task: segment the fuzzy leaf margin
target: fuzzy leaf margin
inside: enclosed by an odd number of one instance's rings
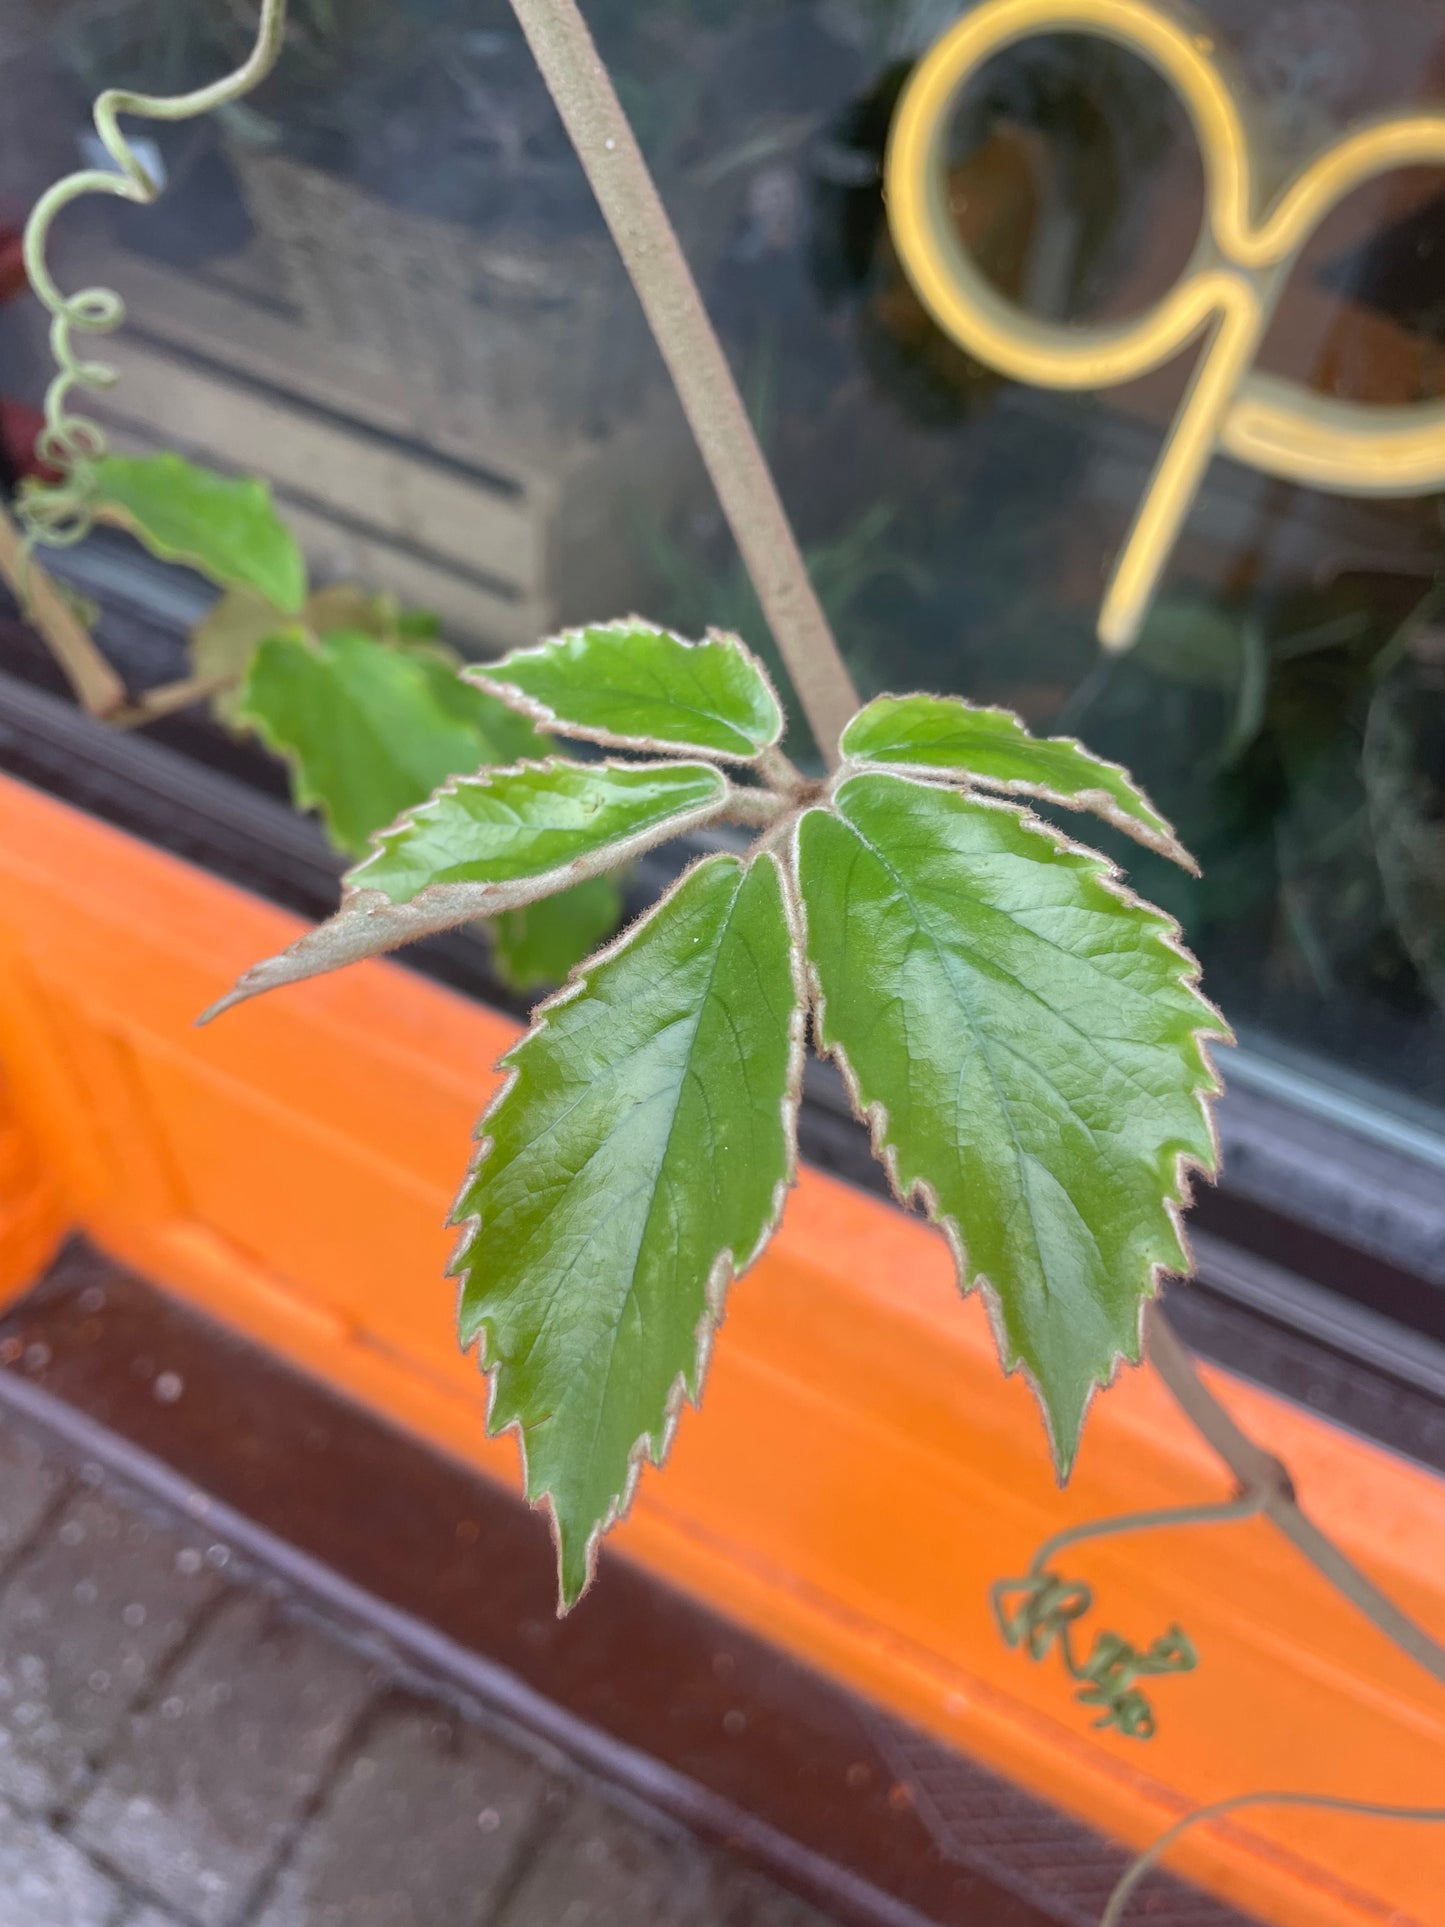
[[[549,1507],[557,1541],[562,1609],[572,1606],[591,1580],[599,1537],[628,1506],[644,1459],[661,1462],[683,1403],[697,1398],[727,1286],[755,1260],[775,1228],[796,1167],[796,1114],[803,1039],[797,936],[781,866],[772,854],[748,861],[724,854],[701,859],[649,913],[536,1012],[531,1031],[502,1061],[510,1076],[478,1126],[480,1148],[453,1215],[466,1228],[451,1267],[461,1280],[460,1335],[464,1347],[481,1340],[481,1361],[491,1380],[488,1431],[518,1430],[529,1499]]]
[[[535,648],[516,650],[493,665],[468,669],[467,678],[520,711],[542,727],[604,746],[749,762],[780,741],[785,719],[776,692],[758,658],[735,636],[712,630],[697,643],[635,617],[564,632]]]
[[[1126,891],[1106,858],[1072,843],[1013,803],[881,771],[850,776],[798,822],[795,845],[818,1046],[837,1060],[900,1200],[918,1199],[951,1243],[962,1289],[984,1288],[1005,1369],[1024,1368],[1041,1400],[1060,1476],[1067,1476],[1092,1391],[1111,1378],[1119,1358],[1140,1357],[1142,1310],[1163,1272],[1190,1268],[1181,1223],[1192,1171],[1218,1168],[1210,1103],[1220,1088],[1207,1046],[1230,1032],[1195,987],[1199,971],[1172,921]]]
[[[348,873],[341,909],[277,955],[254,965],[199,1021],[204,1023],[249,998],[397,948],[402,944],[553,896],[723,815],[737,794],[717,767],[704,763],[577,763],[554,757],[454,778],[375,839],[374,853]]]
[[[1024,793],[1067,808],[1091,812],[1196,876],[1199,868],[1174,831],[1126,769],[1092,752],[1072,737],[1036,737],[1016,713],[999,707],[978,707],[957,696],[880,695],[858,712],[845,727],[840,746],[849,763],[943,777],[952,776],[1010,794]]]

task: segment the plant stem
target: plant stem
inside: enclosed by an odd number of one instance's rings
[[[1445,1824],[1445,1808],[1408,1807],[1291,1790],[1266,1790],[1229,1797],[1194,1810],[1168,1829],[1131,1865],[1113,1893],[1098,1927],[1120,1927],[1126,1907],[1139,1884],[1186,1832],[1198,1825],[1247,1808],[1274,1805],[1425,1824]]]
[[[107,719],[113,727],[124,729],[140,727],[201,703],[235,688],[241,679],[234,674],[207,676],[190,676],[149,689],[131,703],[111,713]]]
[[[1149,1306],[1145,1322],[1147,1358],[1187,1418],[1237,1477],[1245,1491],[1263,1495],[1262,1511],[1343,1596],[1403,1651],[1440,1682],[1445,1683],[1445,1647],[1406,1614],[1351,1561],[1308,1516],[1298,1503],[1286,1466],[1247,1435],[1200,1377],[1192,1358],[1157,1304]]]
[[[722,819],[747,827],[768,828],[796,811],[797,805],[796,799],[767,789],[751,789],[734,788]]]
[[[102,654],[51,578],[26,550],[21,534],[5,509],[0,505],[0,570],[15,596],[23,615],[31,622],[67,676],[80,703],[92,715],[105,718],[127,701],[124,683]]]
[[[771,746],[759,755],[756,766],[759,774],[772,789],[780,794],[792,796],[804,793],[809,787],[808,780],[779,746]]]
[[[857,695],[813,586],[719,341],[615,89],[574,0],[513,0],[514,10],[572,141],[645,311],[805,715],[828,764],[835,767],[837,737],[858,706]]]

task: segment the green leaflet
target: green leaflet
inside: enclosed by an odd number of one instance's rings
[[[751,760],[780,739],[784,720],[776,695],[759,662],[736,637],[713,632],[702,642],[689,643],[638,618],[569,632],[534,649],[516,651],[485,670],[468,671],[473,680],[522,709],[536,721],[566,734],[606,745],[707,753],[730,759]]]
[[[718,769],[708,764],[581,764],[555,759],[457,777],[375,839],[375,854],[350,872],[341,910],[280,953],[252,967],[203,1019],[268,990],[329,971],[474,919],[492,917],[569,889],[722,814],[735,794]]]
[[[821,999],[820,1044],[842,1062],[900,1195],[919,1194],[951,1239],[964,1289],[985,1280],[992,1290],[1006,1368],[1026,1367],[1042,1399],[1061,1473],[1069,1469],[1089,1398],[1121,1356],[1138,1357],[1141,1308],[1159,1269],[1187,1269],[1187,1257],[1171,1208],[1185,1199],[1187,1161],[1212,1171],[1217,1156],[1204,1099],[1218,1088],[1203,1040],[1226,1034],[1216,1012],[1194,991],[1195,966],[1174,944],[1174,926],[1159,913],[1111,888],[1105,859],[1066,847],[1011,806],[878,772],[846,779],[831,811],[811,809],[799,823],[798,852],[810,965]]]
[[[512,1076],[480,1124],[481,1152],[455,1209],[467,1230],[453,1267],[462,1280],[462,1344],[483,1338],[483,1363],[493,1379],[489,1429],[520,1428],[530,1499],[548,1499],[555,1520],[563,1604],[571,1605],[589,1583],[599,1534],[626,1508],[644,1454],[660,1461],[684,1396],[696,1398],[725,1289],[769,1237],[793,1174],[795,1097],[801,1036],[789,926],[777,862],[716,856],[697,864],[653,912],[593,963],[584,979],[541,1007],[532,1031],[504,1060]]]
[[[391,607],[367,602],[359,616],[385,635],[270,636],[257,654],[247,700],[352,830],[437,778],[441,741],[520,761],[448,778],[377,835],[334,917],[246,975],[217,1009],[472,919],[490,918],[499,967],[522,987],[562,975],[618,914],[607,872],[686,830],[728,819],[764,832],[756,856],[705,858],[629,933],[580,968],[505,1061],[511,1077],[481,1124],[482,1147],[459,1201],[462,1341],[483,1340],[493,1429],[519,1428],[531,1494],[555,1516],[564,1607],[587,1585],[599,1536],[627,1505],[641,1464],[662,1458],[682,1402],[697,1394],[723,1290],[771,1234],[790,1175],[802,1018],[795,924],[803,919],[819,1046],[840,1060],[900,1196],[919,1197],[952,1244],[963,1287],[985,1286],[1006,1369],[1025,1368],[1040,1395],[1060,1471],[1067,1474],[1091,1392],[1139,1350],[1141,1310],[1161,1271],[1188,1266],[1178,1222],[1191,1167],[1215,1168],[1208,1039],[1226,1035],[1168,918],[1124,892],[1109,864],[985,789],[1024,790],[1100,814],[1185,863],[1170,829],[1126,773],[1071,741],[1033,739],[1014,716],[938,697],[881,698],[848,725],[842,778],[806,785],[769,749],[782,726],[767,682],[741,644],[714,636],[696,646],[639,623],[579,631],[462,680],[443,653],[404,640]],[[691,761],[527,761],[540,722],[631,747],[687,745]],[[341,710],[355,742],[343,782],[313,774],[307,731],[334,753]],[[739,789],[698,753],[762,762]]]
[[[313,643],[296,631],[270,635],[255,652],[236,706],[237,720],[253,725],[266,744],[290,762],[297,806],[319,808],[332,841],[354,857],[367,853],[372,836],[421,801],[449,777],[544,751],[545,745],[528,723],[495,699],[461,681],[453,664],[433,652],[395,648],[364,634],[340,631]]]
[[[518,903],[563,887],[570,879],[561,873],[587,859],[604,855],[608,869],[661,828],[670,836],[719,811],[730,793],[725,778],[706,764],[579,764],[554,760],[489,771],[453,782],[376,839],[377,853],[350,874],[353,891],[381,891],[394,904],[406,903],[424,890],[447,885],[480,886],[498,890],[544,876],[556,877],[549,891],[524,890]]]
[[[1197,866],[1178,841],[1173,830],[1123,768],[1093,754],[1071,738],[1034,738],[1018,716],[1004,709],[976,707],[959,698],[916,694],[878,697],[850,721],[840,742],[844,756],[853,762],[966,776],[989,788],[1028,792],[1067,807],[1091,810],[1131,836],[1197,874]]]
[[[572,968],[584,959],[615,930],[624,912],[621,892],[613,878],[600,875],[555,895],[498,915],[490,923],[494,960],[499,975],[513,990],[524,992],[565,981]]]
[[[297,542],[275,512],[269,486],[253,478],[229,478],[195,466],[173,452],[140,459],[107,454],[94,464],[99,486],[99,514],[125,527],[159,557],[189,565],[225,587],[244,585],[256,589],[285,614],[298,613],[306,597],[306,568]]]
[[[424,612],[402,611],[390,597],[369,595],[349,585],[329,585],[308,595],[295,626],[266,596],[245,585],[229,588],[190,633],[191,673],[205,680],[227,679],[236,686],[223,688],[212,699],[213,712],[228,728],[240,727],[241,689],[259,646],[271,636],[299,627],[314,636],[329,637],[342,631],[371,638],[414,653],[428,665],[435,693],[443,708],[466,719],[477,713],[476,694],[459,680],[460,661],[436,640],[437,619]],[[516,760],[525,754],[547,754],[552,746],[521,717],[493,698],[485,698],[486,734],[501,762]],[[419,801],[432,785],[428,785],[411,800]]]

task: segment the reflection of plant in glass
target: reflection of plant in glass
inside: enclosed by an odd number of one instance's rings
[[[1445,1012],[1445,742],[1445,661],[1437,660],[1435,672],[1424,689],[1406,666],[1385,673],[1370,702],[1364,733],[1361,766],[1370,833],[1384,899],[1399,940],[1437,1006]]]
[[[1404,1009],[1419,1008],[1421,991],[1439,1001],[1438,966],[1429,927],[1439,874],[1432,825],[1441,807],[1439,746],[1445,709],[1427,660],[1439,590],[1429,585],[1344,579],[1255,611],[1173,596],[1155,606],[1137,649],[1120,663],[1105,659],[1074,695],[1062,720],[1107,747],[1132,746],[1142,772],[1205,864],[1204,880],[1172,879],[1152,866],[1147,881],[1202,945],[1254,928],[1273,984],[1327,1000],[1349,992]]]

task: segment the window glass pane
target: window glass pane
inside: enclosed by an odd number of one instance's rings
[[[1243,1028],[1406,1098],[1428,1120],[1445,1086],[1445,547],[1439,499],[1323,494],[1219,458],[1209,469],[1136,650],[1104,657],[1093,632],[1106,579],[1199,358],[1197,346],[1128,385],[1076,393],[1014,383],[964,353],[929,318],[891,246],[879,168],[899,86],[960,9],[952,0],[588,0],[587,11],[684,240],[861,689],[941,687],[1017,708],[1037,729],[1075,733],[1136,769],[1204,863],[1198,884],[1129,847],[1130,875],[1180,916],[1222,1004]],[[112,344],[122,381],[99,405],[119,447],[171,446],[270,477],[321,578],[356,580],[437,611],[451,640],[477,654],[530,640],[556,623],[641,609],[692,633],[718,623],[768,647],[758,612],[643,320],[508,7],[493,0],[297,0],[285,61],[258,97],[208,123],[141,132],[156,143],[169,185],[152,211],[95,202],[66,216],[56,252],[63,273],[123,289],[131,321]],[[956,229],[998,290],[1036,315],[1088,327],[1139,314],[1187,272],[1204,206],[1200,154],[1176,96],[1138,57],[1099,41],[1050,34],[989,62],[962,100],[949,136],[949,201]],[[1348,196],[1324,218],[1282,292],[1258,365],[1327,396],[1407,405],[1441,396],[1445,353],[1445,170],[1387,174]],[[171,90],[210,76],[244,52],[252,9],[220,0],[15,0],[0,31],[8,110],[0,130],[1,222],[16,226],[32,193],[86,152],[86,98],[107,81]],[[1214,0],[1208,30],[1261,96],[1249,139],[1277,180],[1357,117],[1445,99],[1445,25],[1433,0]],[[0,308],[5,394],[38,400],[46,357],[33,309]]]

